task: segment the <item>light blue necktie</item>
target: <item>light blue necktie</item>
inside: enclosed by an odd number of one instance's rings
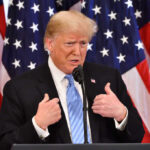
[[[84,142],[84,134],[83,117],[83,106],[81,98],[77,90],[74,85],[74,83],[73,76],[71,75],[66,75],[65,78],[68,79],[69,83],[68,82],[67,93],[66,95],[68,108],[69,118],[70,123],[72,138],[72,143],[77,144],[85,143]],[[91,143],[89,134],[89,130],[88,133],[88,142]]]

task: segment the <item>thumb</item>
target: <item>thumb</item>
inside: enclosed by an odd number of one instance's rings
[[[105,86],[105,90],[106,94],[109,94],[107,95],[113,94],[113,93],[110,87],[110,82],[108,82]]]
[[[49,95],[46,93],[45,92],[43,102],[47,102],[49,99]]]

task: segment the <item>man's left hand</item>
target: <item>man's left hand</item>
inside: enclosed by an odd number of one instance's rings
[[[105,90],[106,94],[101,94],[97,95],[94,99],[94,102],[92,106],[92,109],[94,113],[99,114],[104,117],[114,118],[115,119],[119,122],[121,122],[125,117],[127,113],[127,109],[126,108],[117,97],[113,92],[110,87],[110,83],[107,83],[105,87]]]

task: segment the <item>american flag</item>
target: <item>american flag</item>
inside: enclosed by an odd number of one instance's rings
[[[143,19],[142,17],[144,16],[143,12],[145,9],[142,10],[139,8],[137,12],[133,7],[134,1],[130,0],[82,0],[80,4],[83,13],[96,21],[99,27],[98,33],[96,35],[88,45],[88,49],[87,56],[86,60],[91,62],[100,63],[117,68],[120,72],[127,86],[128,91],[144,122],[148,130],[150,131],[150,118],[149,120],[150,112],[150,78],[147,61],[146,62],[144,51],[144,46],[140,38],[139,27],[136,20]],[[7,22],[7,29],[5,38],[4,42],[4,46],[2,60],[2,65],[0,71],[0,82],[1,92],[2,94],[2,89],[5,83],[8,79],[13,77],[26,71],[33,69],[47,60],[48,55],[46,51],[44,51],[43,44],[43,37],[46,25],[50,17],[56,12],[60,10],[64,10],[68,9],[79,1],[77,0],[46,0],[42,1],[34,0],[10,0],[9,5],[9,12]],[[143,0],[138,0],[138,2],[143,4]],[[150,1],[146,0],[144,1],[150,3]],[[80,5],[77,5],[76,9]],[[141,10],[142,11],[141,16],[140,14]]]
[[[143,112],[144,112],[142,116],[149,120],[148,117],[149,119],[150,97],[149,95],[150,91],[150,70],[149,72],[150,64],[150,1],[148,0],[134,0],[133,3],[135,10],[134,9],[136,18],[139,28],[140,36],[144,44],[145,50],[146,60],[145,60],[137,65],[136,67],[140,76],[142,80],[142,84],[139,83],[139,87],[140,87],[138,91],[141,91],[139,92],[142,96],[138,99],[146,100],[145,101],[142,105],[144,106],[142,107],[141,108]],[[150,131],[147,130],[147,128],[145,128],[145,138],[144,136],[143,142],[148,143],[150,143]],[[143,87],[143,82],[144,84],[144,90]],[[140,105],[139,108],[140,110]],[[148,124],[150,123],[149,121]]]

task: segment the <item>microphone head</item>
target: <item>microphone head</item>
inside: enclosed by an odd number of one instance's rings
[[[81,65],[77,65],[79,66],[77,67],[73,70],[72,74],[75,80],[75,81],[79,82],[80,85],[82,83],[84,79],[83,74],[83,67]]]

